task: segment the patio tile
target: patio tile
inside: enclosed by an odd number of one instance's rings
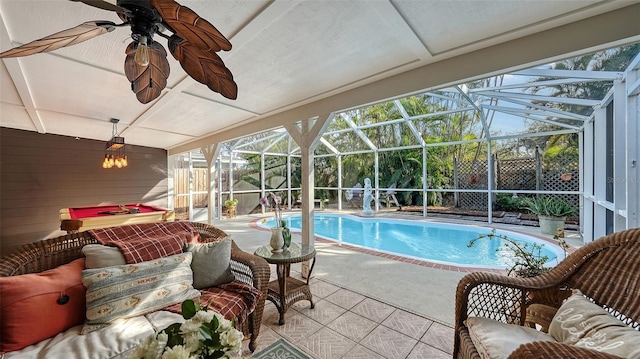
[[[366,299],[359,303],[351,309],[351,311],[376,322],[380,323],[390,315],[395,309],[394,307],[379,301],[370,298],[366,298]]]
[[[326,325],[337,318],[341,315],[345,313],[347,310],[332,303],[326,300],[321,300],[315,303],[315,309],[310,309],[308,301],[302,301],[295,303],[292,307],[300,313],[324,325]]]
[[[310,289],[315,300],[316,299],[324,298],[333,293],[341,289],[341,288],[332,284],[316,279],[312,278],[310,282]]]
[[[259,335],[256,344],[256,348],[255,352],[258,352],[263,349],[270,345],[282,337],[267,326],[261,326]],[[248,346],[249,344],[249,340],[243,340],[243,357],[250,358],[252,354],[249,350]]]
[[[421,342],[419,342],[414,348],[406,359],[451,359],[451,353],[446,353],[436,348],[430,346]]]
[[[346,309],[350,309],[360,302],[366,298],[366,297],[357,293],[345,289],[341,289],[324,298],[327,300],[341,307]]]
[[[406,311],[398,309],[389,316],[382,324],[392,329],[416,339],[421,339],[433,323],[433,321]]]
[[[277,325],[270,326],[276,333],[293,342],[306,338],[310,336],[322,328],[323,326],[317,322],[299,313],[292,312],[287,314],[296,314],[285,317],[285,325]]]
[[[420,340],[422,342],[432,346],[445,352],[451,354],[453,353],[454,339],[454,329],[436,322],[435,321]]]
[[[262,319],[262,323],[268,326],[277,325],[278,325],[279,317],[279,313],[277,309],[274,304],[269,301],[266,301],[265,305]],[[294,311],[290,313],[288,310],[287,314],[289,315],[296,312]]]
[[[294,342],[301,349],[315,357],[325,359],[342,358],[356,343],[349,339],[326,327],[307,338]]]
[[[387,359],[382,356],[366,348],[359,344],[358,344],[347,353],[343,358],[346,359]]]
[[[352,312],[347,312],[328,324],[328,327],[345,336],[351,339],[358,341],[367,336],[377,325],[377,323]]]
[[[388,358],[405,358],[411,351],[418,341],[405,335],[384,326],[378,326],[366,337],[360,342],[360,344],[379,354],[380,354]]]

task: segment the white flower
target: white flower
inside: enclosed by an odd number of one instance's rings
[[[229,330],[225,332],[220,335],[220,340],[222,345],[232,347],[231,350],[238,350],[242,347],[243,333],[238,330],[234,328],[230,328]]]
[[[191,320],[186,320],[180,327],[180,331],[185,334],[189,334],[191,333],[198,332],[201,325],[201,323],[199,322],[195,322]]]
[[[173,348],[169,347],[167,348],[162,356],[162,359],[197,359],[197,357],[193,355],[184,347],[180,345],[175,345]]]
[[[149,351],[145,359],[160,359],[162,356],[163,351],[164,351],[168,341],[168,335],[163,331],[156,336],[156,340],[152,342],[149,348]]]
[[[199,348],[200,344],[201,336],[199,332],[194,332],[196,333],[185,334],[183,338],[184,338],[184,344],[187,349],[191,352],[196,352]]]
[[[218,319],[219,325],[218,331],[226,331],[233,327],[231,321],[226,319],[220,314],[219,313],[215,313],[215,317]]]
[[[212,356],[226,358],[235,358],[241,355],[242,347],[243,333],[233,328],[233,322],[225,319],[219,312],[199,309],[193,317],[181,323],[174,323],[156,335],[146,338],[132,351],[130,359],[198,359],[205,356]],[[215,318],[219,324],[215,331],[218,335],[213,336],[213,342],[205,345],[204,336],[202,330],[205,325],[209,327]],[[182,345],[167,346],[168,342],[175,343],[182,343]],[[195,305],[191,300],[190,305]]]
[[[136,347],[130,356],[129,359],[145,359],[145,355],[149,350],[151,346],[155,341],[155,337],[156,336],[152,335],[146,338],[145,339],[145,340]]]
[[[208,311],[198,311],[192,319],[190,320],[200,323],[207,323],[211,322],[216,313],[212,311],[206,310]]]

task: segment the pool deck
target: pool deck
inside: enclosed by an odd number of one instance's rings
[[[316,238],[317,261],[312,276],[321,280],[394,306],[449,326],[453,326],[454,320],[455,292],[457,284],[466,273],[479,269],[473,268],[452,266],[410,259],[363,249]],[[232,236],[240,248],[252,254],[258,247],[269,243],[270,231],[257,226],[256,222],[273,215],[247,215],[234,218],[218,220],[214,224]],[[378,212],[374,216],[386,218],[397,218],[446,223],[468,224],[489,228],[498,228],[526,234],[551,241],[551,236],[541,235],[538,227],[518,226],[446,219],[431,217],[427,219],[420,217],[403,215],[391,212]],[[578,232],[568,231],[565,240],[575,248],[583,244]],[[341,213],[358,214],[357,211],[326,211],[322,213]],[[294,232],[291,240],[301,242],[300,234]],[[292,272],[300,271],[300,265],[292,265]]]

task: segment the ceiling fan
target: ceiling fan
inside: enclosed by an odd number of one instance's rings
[[[170,70],[166,52],[162,45],[152,39],[156,34],[167,39],[169,51],[189,76],[225,97],[233,100],[237,99],[237,86],[230,71],[216,53],[221,50],[228,51],[233,46],[213,25],[190,9],[172,0],[118,0],[116,5],[103,0],[70,0],[117,13],[123,23],[119,24],[102,20],[89,21],[79,25],[0,53],[0,58],[25,56],[54,50],[79,43],[112,31],[117,27],[130,25],[132,42],[127,46],[124,67],[125,73],[138,100],[142,103],[147,103],[157,98],[166,85]],[[172,35],[163,34],[167,29]]]

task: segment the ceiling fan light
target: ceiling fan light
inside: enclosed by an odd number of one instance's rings
[[[144,67],[148,66],[150,61],[149,56],[149,48],[147,42],[148,37],[144,36],[140,36],[137,44],[136,51],[134,57],[134,61],[139,65]]]

